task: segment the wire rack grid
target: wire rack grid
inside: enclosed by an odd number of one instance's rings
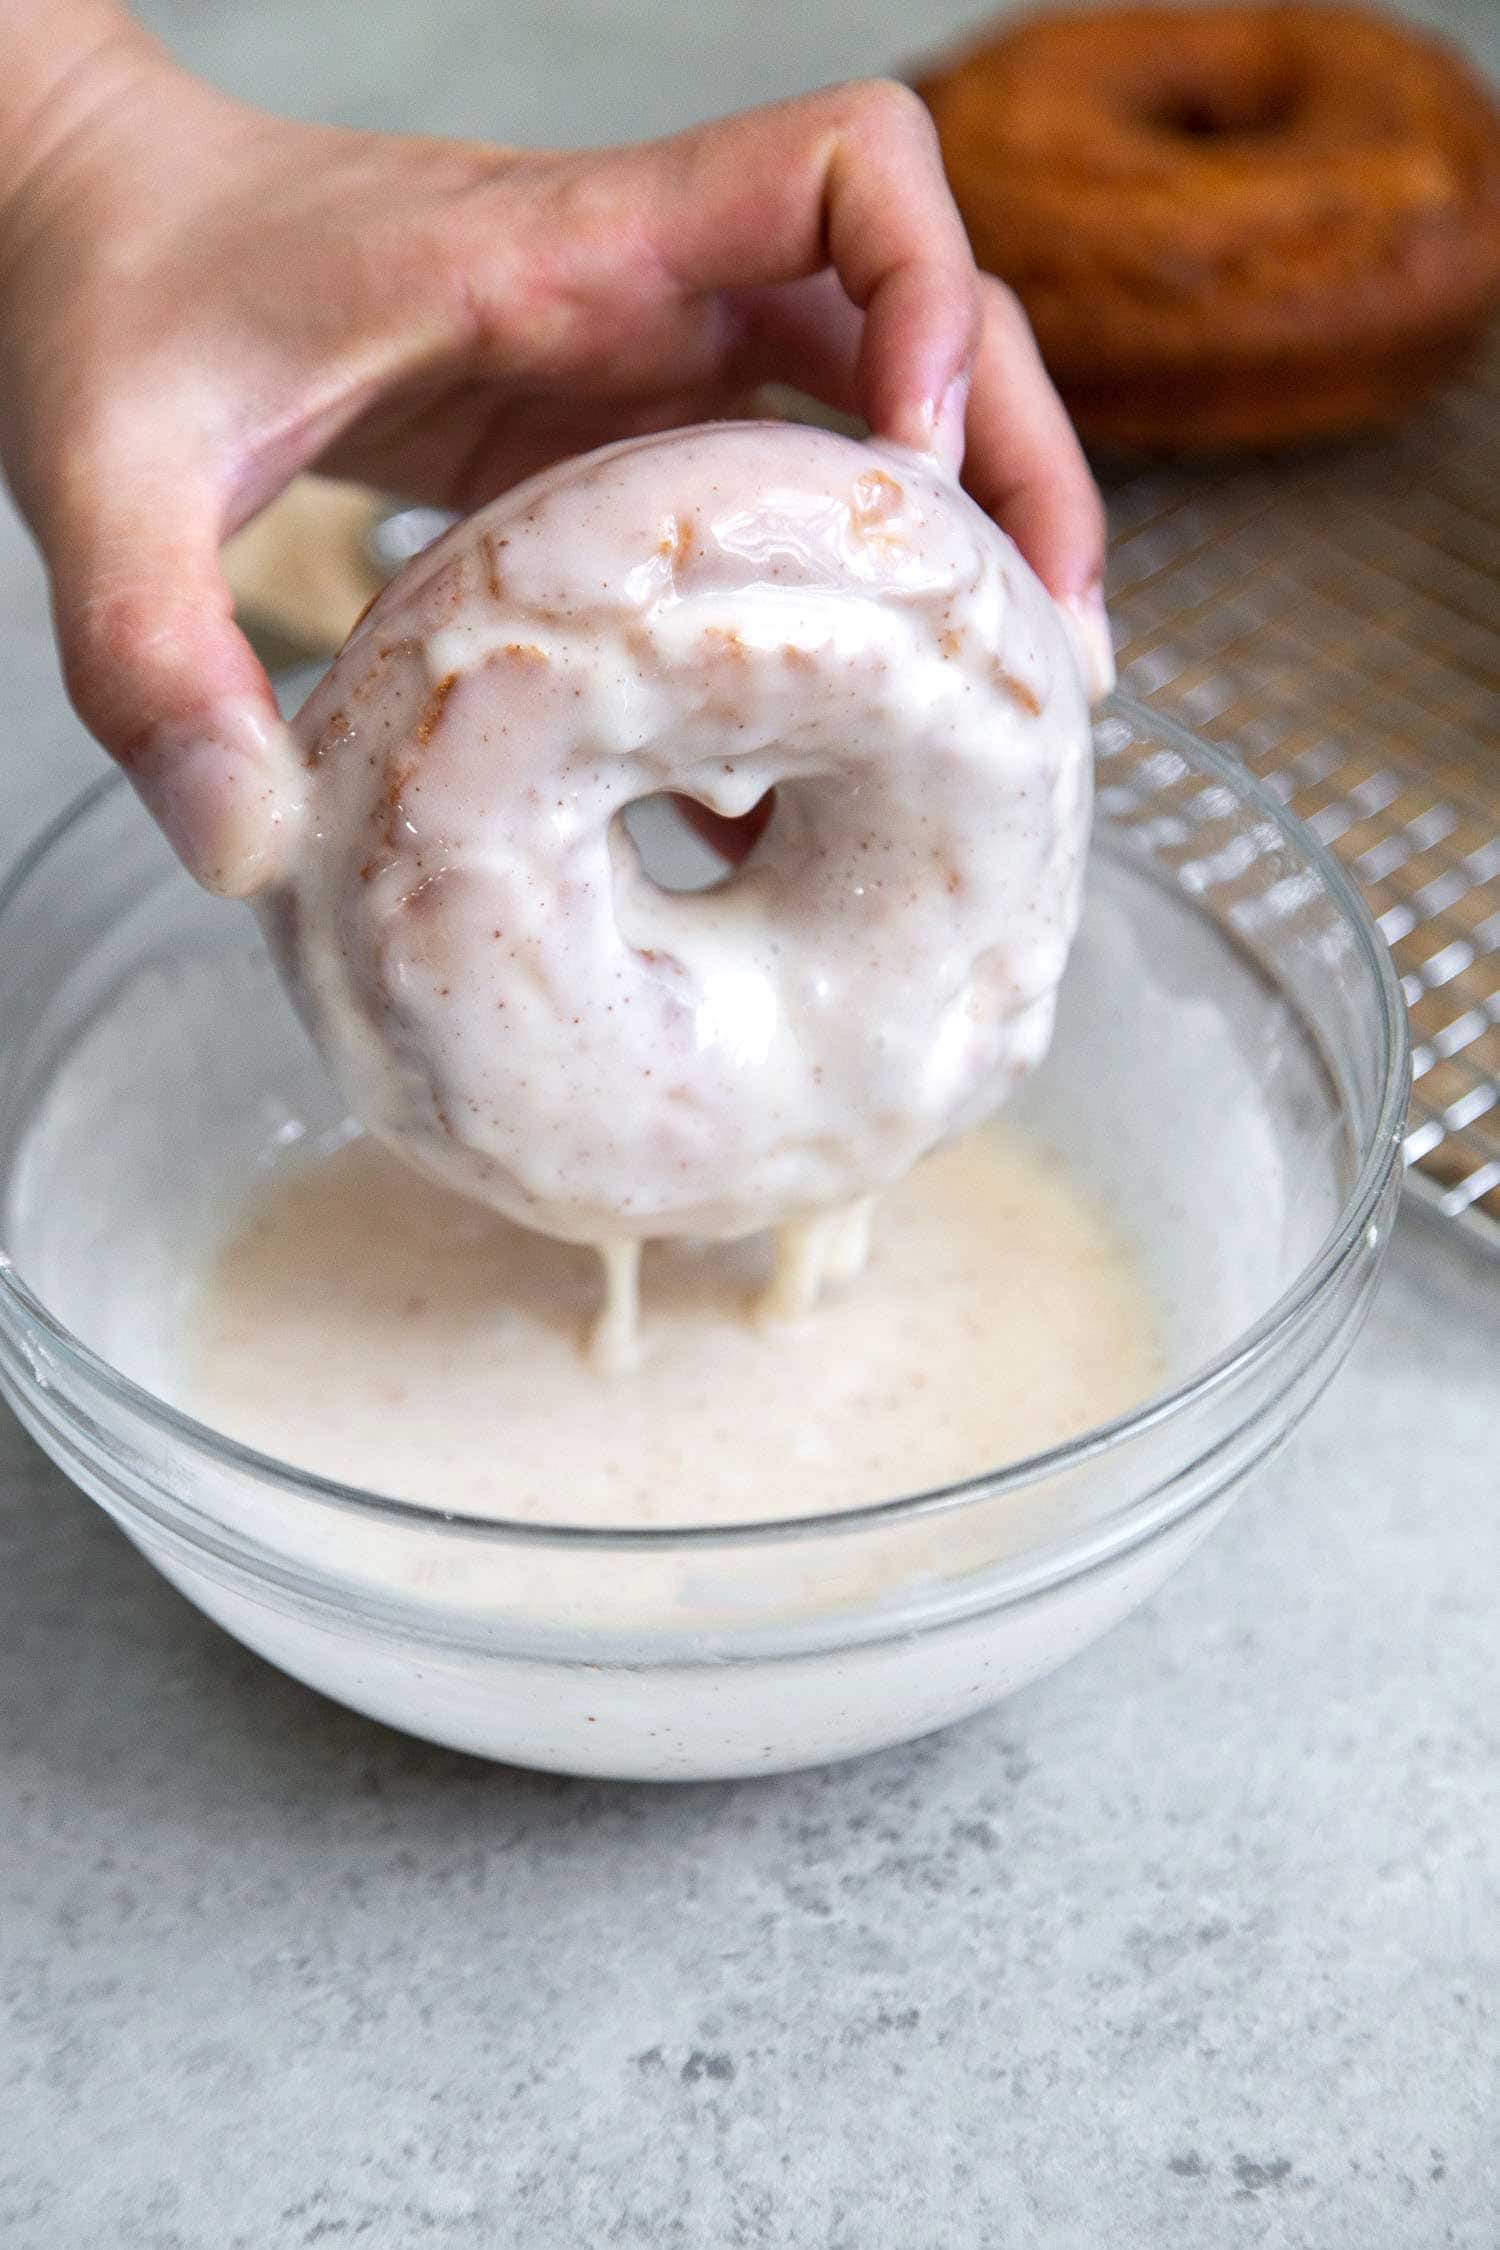
[[[1107,480],[1112,530],[1110,593],[1122,687],[1237,753],[1336,853],[1358,881],[1395,956],[1413,1025],[1413,1089],[1406,1144],[1411,1193],[1500,1255],[1500,335],[1473,373],[1392,438],[1274,465],[1146,469]]]

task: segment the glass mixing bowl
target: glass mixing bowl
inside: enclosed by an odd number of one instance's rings
[[[1140,1256],[1160,1313],[1169,1372],[1161,1394],[1070,1443],[956,1486],[811,1519],[618,1532],[568,1526],[568,1491],[556,1492],[556,1528],[471,1518],[323,1480],[225,1439],[172,1405],[174,1336],[197,1263],[258,1172],[339,1126],[337,1101],[280,993],[251,915],[198,893],[118,780],[94,787],[24,856],[0,894],[0,1386],[29,1431],[187,1598],[277,1665],[350,1705],[429,1738],[487,1756],[565,1771],[642,1778],[733,1776],[843,1757],[945,1725],[1048,1670],[1142,1600],[1193,1547],[1326,1385],[1371,1302],[1396,1203],[1407,1080],[1406,1020],[1386,950],[1348,881],[1303,827],[1228,755],[1118,699],[1098,725],[1099,805],[1090,895],[1049,1061],[1011,1111],[1103,1197]]]

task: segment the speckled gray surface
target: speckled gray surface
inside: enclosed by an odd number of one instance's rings
[[[1093,1652],[992,1716],[906,1751],[790,1781],[674,1791],[570,1783],[483,1767],[380,1731],[274,1675],[186,1608],[6,1421],[0,1433],[0,2242],[9,2250],[298,2250],[304,2245],[821,2250],[1402,2250],[1500,2245],[1500,1290],[1494,1270],[1407,1221],[1385,1293],[1348,1369],[1260,1489],[1156,1602]],[[152,12],[186,52],[250,92],[310,111],[573,139],[648,128],[901,54],[910,20],[886,0],[814,9],[768,41],[723,5],[405,6],[286,0],[214,8],[163,1]],[[0,523],[0,823],[29,830],[94,763],[60,705],[35,569],[9,517]],[[1468,22],[1500,67],[1500,9],[1475,0]]]

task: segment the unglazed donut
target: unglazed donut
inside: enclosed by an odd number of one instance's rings
[[[1452,51],[1417,29],[1350,7],[1297,5],[1130,6],[1050,15],[1006,25],[920,81],[978,261],[1016,289],[1049,367],[1083,435],[1096,443],[1163,453],[1258,447],[1349,433],[1396,419],[1463,361],[1500,298],[1500,114],[1488,92]]]
[[[776,423],[716,425],[621,444],[546,472],[457,527],[380,596],[294,724],[308,770],[309,824],[290,876],[263,909],[300,1006],[357,1117],[411,1162],[534,1229],[602,1248],[623,1335],[641,1239],[788,1228],[774,1302],[795,1311],[829,1271],[857,1266],[865,1201],[951,1132],[995,1105],[1044,1052],[1077,910],[1090,803],[1090,727],[1078,666],[1058,610],[1009,542],[932,460]],[[620,817],[633,801],[670,791],[734,817],[776,790],[764,836],[723,886],[695,896],[662,891],[645,873]]]

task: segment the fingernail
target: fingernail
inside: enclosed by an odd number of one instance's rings
[[[1102,586],[1097,582],[1081,594],[1057,598],[1091,707],[1102,701],[1116,686],[1116,668],[1113,641]]]
[[[967,408],[971,383],[971,376],[967,372],[953,379],[931,411],[931,452],[955,477],[961,469],[964,457]]]
[[[302,770],[286,727],[251,705],[235,705],[217,710],[201,730],[161,728],[131,767],[131,779],[142,800],[194,878],[212,893],[246,898],[285,873],[303,808]]]

